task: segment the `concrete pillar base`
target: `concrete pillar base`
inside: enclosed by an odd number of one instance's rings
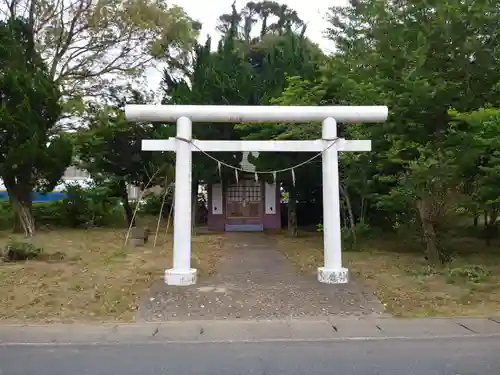
[[[349,282],[349,272],[347,268],[342,268],[332,269],[323,267],[319,267],[317,271],[318,281],[322,283],[333,284],[345,284]]]
[[[165,282],[167,285],[180,286],[185,286],[192,285],[196,284],[197,280],[197,270],[195,269],[184,270],[174,269],[166,269],[164,277]]]

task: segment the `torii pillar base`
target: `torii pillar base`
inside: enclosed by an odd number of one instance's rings
[[[181,270],[183,269],[166,269],[164,276],[164,280],[167,285],[178,286],[185,286],[192,285],[196,284],[197,280],[197,270],[195,269]]]
[[[319,267],[317,271],[318,281],[322,283],[331,284],[345,284],[349,282],[349,272],[347,268],[332,269],[324,267]]]

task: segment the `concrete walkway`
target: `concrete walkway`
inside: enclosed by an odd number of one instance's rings
[[[261,342],[330,341],[406,339],[456,338],[467,337],[500,337],[500,318],[455,318],[451,319],[431,318],[405,319],[365,317],[346,317],[321,320],[238,320],[184,321],[152,323],[84,325],[73,324],[61,325],[0,325],[0,346],[23,344],[84,344],[107,343],[111,344],[144,343],[196,343],[219,342]]]
[[[295,317],[293,318],[307,318],[334,315],[381,315],[385,309],[376,297],[354,280],[345,285],[331,285],[319,283],[314,276],[299,275],[295,269],[276,247],[271,237],[258,233],[226,233],[224,254],[217,268],[217,274],[213,277],[198,280],[197,285],[186,287],[174,287],[165,285],[162,280],[158,281],[144,298],[139,309],[136,320],[142,322],[194,319],[261,319]]]

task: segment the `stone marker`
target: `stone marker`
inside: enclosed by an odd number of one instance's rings
[[[137,247],[142,246],[147,242],[149,234],[149,230],[148,228],[144,228],[132,227],[130,231],[129,238],[127,244],[128,246],[133,248]]]

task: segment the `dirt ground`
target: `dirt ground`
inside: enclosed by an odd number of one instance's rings
[[[462,250],[446,267],[439,269],[431,268],[420,253],[410,251],[400,242],[390,239],[365,241],[359,251],[344,251],[344,265],[350,269],[360,290],[353,292],[338,286],[342,301],[336,308],[325,306],[334,298],[315,281],[317,266],[322,264],[322,237],[316,233],[302,233],[299,237],[291,239],[280,234],[267,235],[292,266],[289,270],[282,261],[278,262],[286,271],[273,273],[274,266],[268,262],[266,249],[259,245],[253,254],[246,249],[224,246],[226,236],[219,234],[201,234],[193,237],[193,266],[199,270],[199,283],[191,293],[186,289],[178,294],[189,293],[195,300],[190,315],[207,316],[201,307],[203,299],[213,298],[217,302],[211,310],[218,312],[225,303],[230,304],[237,294],[241,309],[233,315],[252,317],[268,316],[269,306],[274,305],[281,315],[286,311],[306,315],[325,311],[330,314],[351,313],[355,310],[370,312],[379,310],[366,299],[368,295],[375,295],[388,313],[398,316],[492,316],[500,312],[500,253],[498,244],[493,244],[490,251],[485,251],[483,243],[475,239],[462,239],[455,245]],[[177,309],[188,309],[165,288],[162,281],[165,268],[171,267],[172,249],[171,235],[162,226],[154,249],[152,235],[145,247],[133,248],[123,247],[126,229],[91,229],[39,231],[33,242],[44,249],[43,260],[10,263],[0,262],[0,321],[9,322],[134,321],[145,295],[151,294],[152,286],[157,288],[146,319],[170,319]],[[0,232],[0,249],[4,248],[12,236],[11,232]],[[265,286],[265,293],[257,294],[259,283]],[[312,300],[306,303],[296,302],[304,298]],[[254,296],[244,301],[245,293]],[[295,287],[286,286],[285,279]],[[182,311],[176,318],[182,318]]]
[[[344,251],[343,256],[343,264],[376,295],[385,306],[387,312],[397,316],[496,316],[500,310],[500,255],[498,244],[492,245],[491,249],[485,249],[484,242],[477,239],[457,237],[449,241],[456,241],[453,246],[460,250],[450,263],[441,269],[430,267],[421,252],[415,252],[405,247],[404,243],[395,239],[374,239],[363,243],[358,251]],[[277,234],[275,238],[285,256],[303,273],[315,273],[317,265],[323,263],[323,252],[322,235],[315,233],[302,233],[298,238],[290,238]]]
[[[35,260],[11,263],[0,262],[0,320],[12,322],[26,322],[123,321],[134,321],[140,297],[155,281],[163,279],[164,269],[171,267],[171,234],[165,234],[165,228],[161,228],[155,249],[152,236],[144,247],[130,248],[123,246],[127,229],[89,229],[42,231],[36,234],[33,243],[44,249],[44,260]],[[198,268],[201,275],[212,273],[220,255],[222,237],[218,235],[199,235],[193,237],[193,265]],[[12,236],[11,232],[0,232],[0,248],[3,249]]]

